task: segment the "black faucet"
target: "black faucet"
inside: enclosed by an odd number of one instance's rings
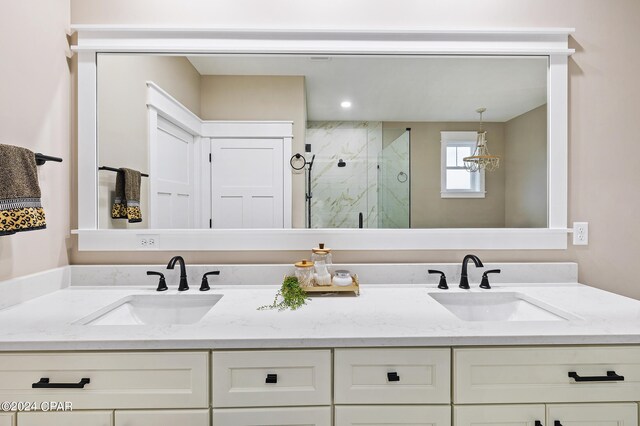
[[[178,291],[184,291],[189,290],[189,288],[187,279],[186,268],[184,259],[180,256],[174,256],[169,262],[166,269],[174,269],[176,261],[180,263],[180,282],[179,286]]]
[[[473,261],[476,267],[485,267],[481,261],[476,255],[469,254],[464,257],[462,264],[462,269],[460,282],[459,287],[463,289],[470,289],[467,272],[467,265],[469,260]]]

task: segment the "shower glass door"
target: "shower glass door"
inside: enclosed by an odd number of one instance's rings
[[[411,185],[410,176],[410,129],[388,129],[384,128],[383,147],[379,155],[378,182],[378,222],[379,228],[410,228],[410,189]]]

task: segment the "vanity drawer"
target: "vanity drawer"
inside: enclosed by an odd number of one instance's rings
[[[635,346],[621,347],[591,347],[506,348],[490,348],[454,349],[454,404],[487,403],[580,402],[636,401],[640,400],[640,347]],[[615,377],[606,377],[609,371],[624,377],[624,381],[617,381]],[[568,376],[571,371],[577,374],[578,381]]]
[[[285,350],[281,351],[229,351],[213,352],[212,361],[213,383],[212,391],[213,407],[219,407],[323,405],[331,405],[331,352],[327,350]]]
[[[241,409],[237,408],[227,409],[214,409],[212,418],[214,426],[323,426],[332,426],[332,413],[330,407],[301,407],[299,408],[255,408]]]
[[[389,425],[432,426],[451,426],[451,408],[449,405],[443,406],[428,406],[412,405],[400,406],[336,406],[335,411],[335,426]]]
[[[119,410],[115,411],[115,426],[154,426],[173,425],[196,426],[209,426],[210,422],[210,415],[208,409],[199,409],[197,410],[147,410],[123,411]]]
[[[17,416],[17,424],[20,426],[111,426],[113,421],[113,411],[81,411],[79,412],[20,412]]]
[[[445,349],[404,348],[406,349],[335,349],[334,372],[335,400],[336,404],[445,404],[450,402],[450,349]]]
[[[70,401],[74,409],[161,408],[208,408],[208,352],[175,352],[141,353],[104,352],[100,353],[36,353],[0,354],[0,401]],[[91,381],[82,388],[32,388],[32,384],[40,382],[42,378],[48,378],[51,386],[58,384],[77,384],[86,378]]]

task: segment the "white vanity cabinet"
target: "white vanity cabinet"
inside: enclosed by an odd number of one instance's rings
[[[513,403],[598,402],[640,401],[640,346],[574,346],[564,347],[455,348],[453,352],[454,371],[453,382],[453,404]]]
[[[214,351],[212,355],[212,390],[213,424],[217,426],[249,426],[292,425],[331,426],[331,408],[332,400],[331,377],[332,354],[330,350],[259,350],[255,351]]]
[[[454,406],[453,413],[453,425],[458,426],[494,426],[499,424],[503,425],[524,426],[541,426],[545,425],[546,414],[545,405],[541,404],[533,405],[503,405]]]
[[[509,424],[528,426],[554,426],[601,425],[638,426],[638,408],[636,401],[640,401],[640,346],[573,346],[562,347],[454,348],[453,353],[453,382],[454,426]]]
[[[171,426],[178,424],[197,426],[206,426],[210,425],[209,402],[209,352],[204,351],[198,352],[110,352],[13,353],[0,354],[0,401],[31,402],[41,410],[49,402],[70,403],[73,411],[42,411],[17,412],[14,419],[0,416],[0,426]],[[138,411],[141,409],[156,409],[160,411]],[[119,411],[124,408],[137,411]]]
[[[17,426],[112,426],[113,422],[113,411],[77,411],[75,412],[21,412],[17,414]]]
[[[209,384],[209,352],[154,352],[94,352],[52,353],[14,353],[0,354],[0,401],[27,401],[37,403],[52,401],[71,403],[73,410],[120,409],[209,408],[208,390]]]
[[[502,405],[454,406],[454,426],[494,426],[499,424],[503,425],[534,426],[576,426],[595,425],[636,426],[638,422],[638,406],[634,403],[600,403],[596,404],[568,404]]]
[[[15,415],[12,413],[1,413],[0,416],[0,426],[14,426],[15,424]]]
[[[450,348],[435,349],[419,348],[368,348],[366,349],[336,349],[334,353],[334,388],[335,426],[347,426],[367,424],[386,425],[422,425],[443,426],[451,424],[450,392]]]
[[[209,426],[210,422],[210,413],[208,409],[200,409],[196,410],[115,410],[114,426],[173,426],[177,425],[190,426]]]
[[[214,409],[212,417],[212,424],[215,426],[322,426],[332,426],[332,411],[330,406],[324,407],[294,407],[278,408]]]

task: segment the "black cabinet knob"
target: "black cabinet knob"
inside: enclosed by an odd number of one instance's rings
[[[389,382],[399,382],[400,380],[400,378],[397,372],[388,372],[387,374],[387,378]]]
[[[538,420],[536,420],[534,424],[534,426],[543,426],[542,422]]]
[[[265,380],[265,383],[270,384],[276,384],[278,380],[277,374],[267,374],[267,376]]]

